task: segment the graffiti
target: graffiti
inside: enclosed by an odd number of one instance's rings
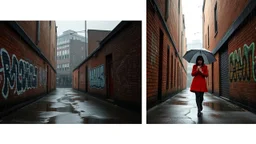
[[[90,87],[95,88],[103,88],[105,87],[105,83],[104,70],[104,66],[102,65],[100,66],[90,70],[89,75],[90,83]]]
[[[45,88],[47,81],[47,68],[45,71],[43,68],[39,68],[39,86],[44,86]]]
[[[229,58],[229,64],[230,68],[229,71],[230,82],[243,81],[250,81],[251,79],[251,74],[253,79],[256,83],[256,64],[255,47],[255,43],[253,42],[249,46],[245,44],[243,48],[243,53],[242,55],[241,48],[230,53]]]
[[[12,55],[12,62],[9,55],[7,51],[3,48],[0,51],[1,56],[1,60],[2,68],[0,68],[0,72],[4,73],[3,74],[3,80],[2,78],[3,83],[2,90],[2,94],[5,99],[7,99],[9,92],[9,86],[12,91],[15,87],[14,93],[16,93],[19,95],[30,89],[38,88],[37,87],[37,76],[38,68],[30,63],[22,59],[18,60],[15,54]],[[16,84],[16,88],[15,86]]]

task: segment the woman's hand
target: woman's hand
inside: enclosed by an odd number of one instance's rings
[[[200,67],[199,70],[202,74],[203,72],[201,68]]]

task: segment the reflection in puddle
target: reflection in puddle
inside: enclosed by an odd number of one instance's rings
[[[30,106],[30,108],[36,111],[45,111],[50,112],[48,111],[64,112],[77,113],[77,112],[73,107],[71,104],[54,103],[50,102],[39,102],[35,104]]]
[[[84,117],[84,119],[83,123],[88,124],[88,123],[97,124],[105,124],[103,123],[107,124],[111,124],[118,123],[118,120],[117,119],[109,118],[99,118],[94,116],[90,116],[88,117]]]
[[[241,108],[230,105],[229,105],[226,103],[219,102],[215,101],[217,102],[213,101],[215,102],[203,102],[203,105],[206,106],[207,106],[214,110],[219,111],[243,111],[243,109],[241,109]]]
[[[186,98],[188,97],[181,95],[177,95],[179,96],[175,96],[175,98]]]
[[[183,101],[174,100],[170,101],[169,100],[168,104],[175,105],[187,105],[188,104],[187,101]]]

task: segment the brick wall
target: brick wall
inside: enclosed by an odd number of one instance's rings
[[[255,95],[256,89],[255,91],[256,85],[256,60],[255,62],[256,52],[255,48],[256,40],[256,29],[255,31],[256,23],[256,18],[252,17],[249,22],[248,22],[236,32],[234,36],[232,37],[228,43],[229,64],[230,92],[230,96],[233,100],[241,103],[249,107],[256,109],[256,100]]]
[[[158,100],[158,89],[159,75],[161,76],[161,93],[162,100],[166,99],[169,96],[185,88],[186,86],[186,74],[184,69],[178,57],[178,55],[176,56],[174,47],[169,38],[168,33],[165,29],[159,16],[157,11],[154,9],[151,1],[148,1],[147,4],[147,102],[149,107]],[[181,32],[178,32],[178,17],[181,18],[182,12],[182,8],[179,16],[178,14],[178,0],[170,1],[170,6],[169,17],[166,23],[174,43],[176,47],[176,49],[180,49],[178,54],[182,57],[182,55],[178,37],[180,37],[180,43],[184,43],[185,37],[181,40]],[[165,16],[165,1],[157,0],[157,5],[160,9],[162,15]],[[163,33],[163,40],[162,55],[160,53],[160,31],[164,32]],[[160,56],[162,56],[162,61],[160,63],[162,66],[162,73],[159,74],[159,59]],[[169,66],[167,65],[168,59],[168,46],[169,48]],[[183,49],[186,49],[186,44],[184,44]],[[180,22],[181,26],[183,24]],[[182,27],[179,28],[182,30]],[[166,69],[169,67],[169,70]]]
[[[222,48],[228,48],[229,63],[228,61],[229,75],[229,99],[234,102],[240,103],[249,109],[255,109],[256,99],[254,98],[255,92],[255,88],[256,84],[254,79],[253,74],[255,67],[253,64],[253,59],[255,56],[254,44],[256,39],[254,31],[256,26],[255,18],[252,13],[227,41],[227,46]],[[213,50],[217,45],[226,33],[230,27],[242,12],[248,4],[249,0],[239,1],[241,0],[234,0],[218,1],[217,5],[218,19],[218,32],[219,33],[215,34],[214,27],[214,7],[216,3],[216,0],[210,1],[206,0],[205,3],[204,16],[205,20],[203,24],[204,36],[207,36],[204,39],[204,46],[208,44],[207,37],[208,36],[207,29],[209,24],[210,37],[210,41],[209,50]],[[213,91],[215,95],[220,95],[220,84],[219,86],[220,73],[219,60],[220,56],[218,51],[215,56],[217,60],[214,64],[214,70],[210,64],[209,86],[209,91]],[[241,54],[239,53],[239,49],[241,50]],[[243,52],[250,52],[248,54]],[[245,77],[248,76],[248,79]]]
[[[73,89],[78,89],[78,73],[79,69],[77,69],[73,71],[72,78],[72,85]]]
[[[103,40],[111,31],[99,30],[90,30],[89,28],[88,33],[88,55],[90,55],[94,50],[98,48],[99,44],[99,42]]]
[[[112,31],[110,34],[112,37],[108,37],[104,40],[111,38],[104,43],[99,50],[88,58],[79,68],[80,78],[81,78],[83,74],[83,78],[88,78],[88,86],[87,84],[88,93],[92,94],[97,97],[105,99],[112,99],[115,103],[135,110],[141,112],[141,22],[137,21],[131,21],[127,22],[121,22],[117,27],[123,24],[125,24],[120,30],[116,29],[112,30],[114,31],[119,30],[114,36]],[[110,96],[107,95],[108,79],[107,58],[110,55],[112,55],[112,66],[113,86],[113,94]],[[80,79],[79,90],[84,91],[86,87],[84,80]],[[77,77],[78,69],[73,72],[73,77]],[[73,88],[77,88],[76,83],[73,83]],[[84,71],[87,65],[88,71]]]
[[[1,89],[0,100],[0,109],[4,110],[18,104],[47,93],[55,89],[55,73],[48,63],[43,60],[32,48],[30,44],[29,46],[18,33],[6,22],[0,22],[0,46],[1,50],[0,65],[0,85]],[[17,22],[27,34],[32,36],[31,40],[33,40],[34,33],[37,31],[31,32],[36,29],[34,29],[35,22],[24,22],[21,21]],[[50,49],[46,44],[44,47],[40,47],[43,49]],[[49,45],[49,40],[44,42]],[[50,34],[55,35],[55,31],[54,33]],[[55,39],[51,40],[55,42]],[[48,85],[48,91],[46,90]],[[55,29],[55,25],[53,28]],[[31,29],[28,28],[31,27]]]
[[[246,6],[249,1],[250,0],[218,0],[217,4],[218,22],[218,32],[216,36],[215,37],[214,22],[214,7],[216,3],[217,0],[205,0],[205,5],[203,14],[204,16],[205,21],[203,21],[203,36],[205,35],[208,37],[207,29],[209,24],[209,35],[210,43],[209,47],[210,48],[206,47],[207,48],[211,51],[216,47],[219,42],[223,37],[232,24],[242,12],[243,10]],[[204,41],[204,43],[208,43],[208,41]]]

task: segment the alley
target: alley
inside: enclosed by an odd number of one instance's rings
[[[34,124],[72,124],[95,123],[99,124],[110,123],[140,123],[141,117],[139,114],[129,111],[120,107],[101,100],[84,93],[79,92],[74,90],[70,88],[58,88],[48,95],[33,103],[28,105],[21,109],[1,119],[0,123],[10,124],[9,123]]]
[[[173,97],[162,103],[148,110],[147,115],[147,123],[156,124],[164,123],[175,124],[252,124],[256,123],[256,115],[235,105],[220,98],[212,95],[209,93],[205,93],[204,96],[203,109],[202,113],[203,113],[201,117],[197,117],[197,110],[194,93],[190,92],[188,88]]]

